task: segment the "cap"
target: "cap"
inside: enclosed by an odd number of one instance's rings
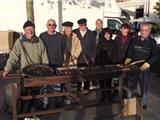
[[[33,24],[30,20],[28,20],[24,23],[23,28],[23,29],[27,27],[31,26],[35,28],[34,22]]]
[[[76,22],[79,24],[86,24],[87,22],[88,21],[84,18],[80,19]]]

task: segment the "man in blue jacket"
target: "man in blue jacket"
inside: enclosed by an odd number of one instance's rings
[[[149,81],[151,72],[150,71],[150,67],[158,58],[158,51],[156,41],[151,37],[150,36],[151,28],[151,24],[147,23],[141,23],[140,28],[140,36],[132,41],[129,47],[127,57],[125,61],[125,64],[129,64],[132,61],[144,60],[145,62],[141,65],[139,66],[139,70],[133,73],[131,73],[129,78],[130,78],[128,82],[128,87],[132,90],[136,89],[138,81],[139,81],[141,90],[141,94],[143,98],[143,108],[146,109],[147,109],[147,94]]]

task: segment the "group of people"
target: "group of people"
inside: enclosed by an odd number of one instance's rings
[[[7,77],[8,73],[18,66],[22,69],[26,66],[30,64],[39,64],[44,63],[54,68],[63,66],[64,65],[76,65],[80,66],[89,65],[93,65],[124,64],[126,65],[133,61],[144,60],[143,64],[139,66],[139,70],[128,75],[133,79],[128,79],[128,87],[133,90],[137,88],[138,81],[139,81],[143,92],[144,104],[144,108],[146,108],[147,102],[147,94],[148,84],[150,73],[150,67],[158,58],[158,52],[156,42],[153,38],[150,37],[151,27],[150,23],[142,23],[140,27],[140,36],[134,34],[130,34],[130,26],[126,23],[122,24],[120,28],[120,33],[113,41],[112,36],[112,30],[109,28],[103,28],[103,22],[101,19],[97,19],[95,24],[97,28],[92,32],[87,26],[87,19],[83,18],[77,21],[79,27],[72,31],[73,23],[69,21],[67,21],[62,24],[63,28],[63,32],[56,32],[56,21],[53,19],[48,19],[46,26],[48,31],[41,33],[39,37],[36,36],[35,31],[35,24],[28,20],[23,24],[24,34],[16,41],[8,59],[3,73],[3,77]],[[110,88],[112,79],[102,80],[99,82],[101,88]],[[102,100],[106,99],[106,93],[109,98],[113,97],[111,91],[103,91],[102,94]],[[86,81],[88,82],[84,82],[84,90],[88,90],[90,86],[90,82]],[[81,83],[78,83],[77,89],[81,91]],[[115,86],[117,86],[119,82],[115,82]],[[96,84],[93,80],[93,84],[97,85]],[[62,85],[56,85],[60,87]]]

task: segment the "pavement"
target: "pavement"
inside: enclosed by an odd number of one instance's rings
[[[91,107],[77,111],[73,111],[73,110],[63,112],[58,114],[45,116],[42,117],[41,120],[119,120],[119,118],[113,118],[113,113],[119,112],[119,105],[117,104],[110,104],[106,106]],[[160,120],[160,91],[159,87],[160,83],[159,76],[155,75],[157,74],[152,74],[152,79],[150,80],[149,93],[149,100],[148,109],[144,111],[144,120]],[[14,80],[2,80],[1,78],[0,83],[0,93],[1,97],[0,102],[0,108],[2,108],[4,100],[5,93],[4,91],[4,87],[8,84]],[[0,120],[12,120],[12,118],[11,113],[2,113],[2,109],[0,112]],[[93,93],[91,94],[84,99],[93,100],[99,100],[100,96],[98,93]],[[123,118],[123,120],[133,120],[136,118]]]

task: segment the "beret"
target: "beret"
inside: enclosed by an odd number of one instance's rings
[[[71,27],[73,26],[73,23],[69,21],[65,21],[67,22],[62,23],[62,26]]]

